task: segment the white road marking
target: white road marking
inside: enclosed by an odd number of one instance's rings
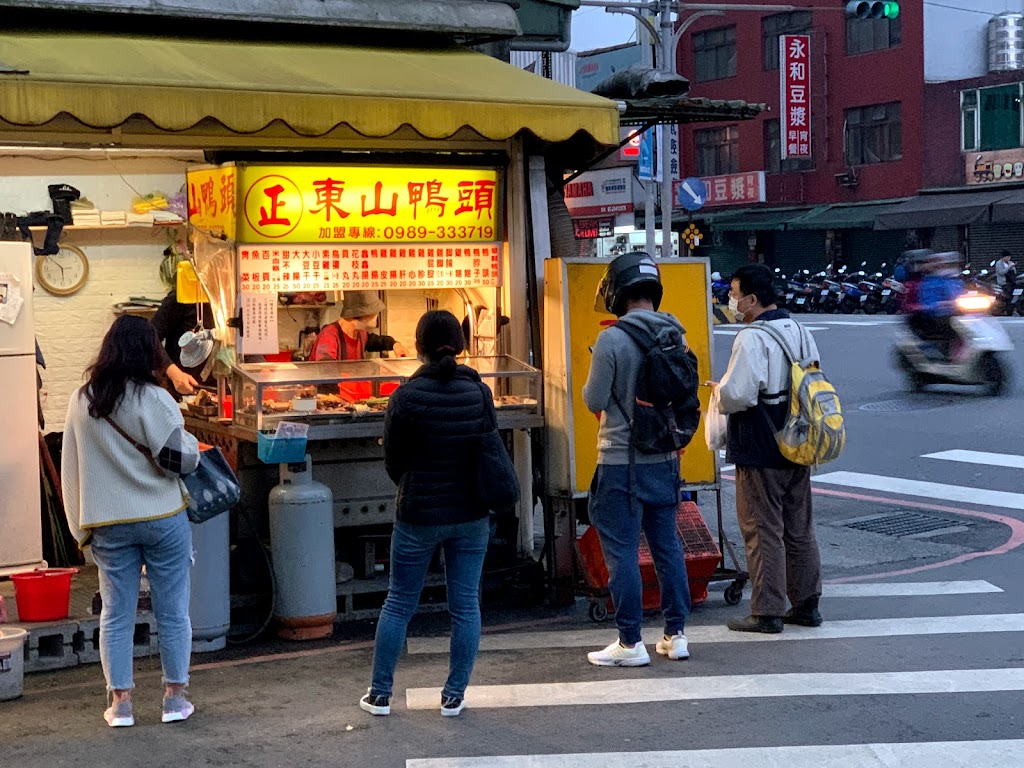
[[[630,752],[431,758],[409,759],[405,768],[619,768],[624,765],[633,768],[772,768],[941,768],[962,768],[974,766],[989,768],[1018,768],[1024,764],[1024,740],[995,740],[985,741],[856,744],[852,745],[820,745],[640,752]]]
[[[722,326],[714,326],[714,333],[722,335],[735,335],[741,332],[745,328],[738,325],[726,325]],[[828,330],[828,328],[821,326],[806,325],[805,330],[817,332]]]
[[[933,459],[987,466],[1024,469],[1024,456],[1018,455],[994,453],[965,450],[950,450],[925,455],[923,458]]]
[[[823,696],[940,694],[1024,691],[1024,667],[968,670],[955,669],[903,672],[755,674],[728,676],[694,676],[678,678],[621,678],[601,681],[470,686],[465,695],[467,707],[477,709],[564,706],[613,705],[680,701]],[[408,709],[438,709],[441,688],[414,688],[405,691]]]
[[[880,326],[898,324],[899,320],[884,319],[874,320],[823,320],[815,319],[813,323],[829,326],[866,327]]]
[[[951,485],[845,471],[840,471],[812,477],[814,483],[890,493],[971,504],[977,506],[987,506],[1018,510],[1024,510],[1024,494],[991,490],[964,486]]]
[[[738,643],[795,641],[959,634],[979,634],[1003,632],[1024,632],[1024,614],[969,615],[828,621],[818,628],[788,627],[780,634],[739,633],[728,630],[724,625],[689,625],[685,633],[691,643]],[[598,629],[533,632],[515,632],[483,635],[480,644],[480,652],[570,648],[579,648],[581,652],[603,647],[615,633],[614,626]],[[446,636],[427,638],[409,638],[408,654],[436,654],[449,652],[449,640]],[[660,626],[643,629],[643,641],[652,646],[663,636]]]

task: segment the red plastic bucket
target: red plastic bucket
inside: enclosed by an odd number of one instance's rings
[[[70,606],[70,592],[72,577],[79,572],[77,568],[51,568],[10,575],[15,589],[15,597],[19,620],[23,622],[38,622],[60,620],[68,617]]]

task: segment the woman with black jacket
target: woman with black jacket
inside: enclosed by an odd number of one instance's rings
[[[493,428],[495,413],[491,393],[474,369],[456,363],[455,357],[465,349],[461,323],[448,311],[430,311],[421,318],[416,331],[416,349],[423,366],[390,397],[383,436],[387,472],[398,487],[397,516],[392,539],[390,589],[377,626],[372,683],[359,707],[374,715],[389,715],[395,667],[406,640],[407,626],[417,608],[429,565],[438,544],[444,548],[448,603],[452,624],[449,676],[441,696],[441,715],[458,716],[464,708],[464,697],[478,649],[480,634],[479,586],[489,535],[488,511],[476,492],[477,458],[481,435]]]

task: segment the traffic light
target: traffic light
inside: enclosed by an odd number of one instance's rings
[[[896,19],[900,12],[899,3],[891,0],[886,1],[870,0],[854,0],[846,4],[846,18],[869,19]]]

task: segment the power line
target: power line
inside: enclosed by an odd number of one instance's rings
[[[988,16],[993,16],[994,12],[981,10],[975,8],[969,8],[952,5],[933,1],[935,0],[925,0],[924,5],[928,5],[940,8],[965,12],[970,12]]]

